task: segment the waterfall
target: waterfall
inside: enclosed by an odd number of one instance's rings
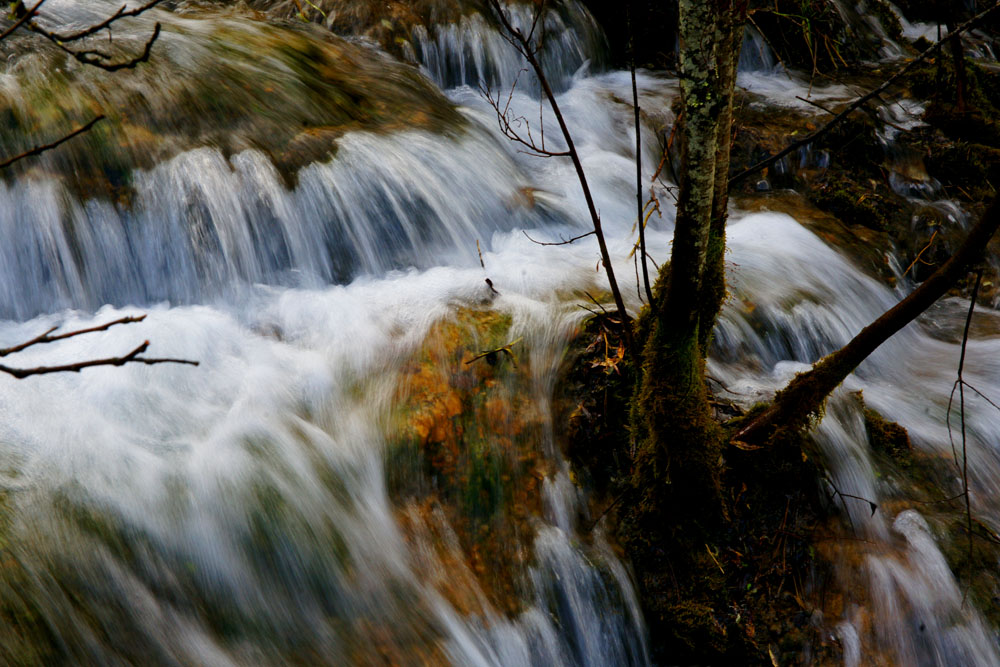
[[[105,356],[149,339],[156,355],[197,359],[202,366],[127,366],[19,380],[0,378],[0,618],[0,652],[14,664],[266,664],[647,665],[651,661],[641,607],[630,575],[561,451],[554,391],[567,345],[583,319],[579,294],[607,289],[593,237],[555,248],[531,241],[557,242],[588,230],[573,165],[519,153],[497,130],[495,112],[475,89],[481,82],[506,93],[522,67],[507,44],[479,14],[414,28],[410,42],[420,73],[363,44],[329,36],[320,26],[262,26],[238,13],[189,6],[183,16],[160,10],[168,72],[128,74],[110,91],[71,68],[34,79],[44,54],[14,53],[0,75],[5,100],[27,114],[33,92],[57,80],[85,100],[111,101],[156,123],[170,150],[146,152],[134,127],[120,145],[101,138],[92,162],[51,156],[0,184],[0,348],[50,329],[88,327],[142,310],[144,322],[27,350],[9,361],[26,366]],[[902,331],[868,359],[834,396],[816,433],[830,479],[816,483],[877,503],[840,506],[859,546],[835,564],[846,601],[841,617],[816,620],[838,636],[846,664],[999,664],[996,635],[948,567],[931,510],[898,509],[899,482],[881,474],[857,399],[907,428],[916,450],[951,466],[946,419],[965,301],[954,298]],[[716,332],[708,371],[746,406],[770,396],[806,365],[840,346],[910,289],[906,278],[890,290],[813,232],[807,216],[733,210],[729,232],[729,298]],[[599,208],[618,275],[632,272],[635,154],[629,73],[599,72],[604,38],[582,6],[567,2],[547,18],[547,60]],[[837,101],[853,96],[845,85],[816,86],[776,66],[758,33],[748,30],[739,80],[757,106],[822,113],[797,97]],[[980,397],[966,397],[974,514],[996,531],[1000,527],[1000,416]],[[472,473],[447,475],[419,450],[406,410],[439,409]],[[969,343],[966,378],[987,396],[1000,397],[1000,339],[992,322]],[[524,76],[510,95],[511,108],[559,150],[556,120]],[[678,82],[639,71],[639,100],[649,119],[669,125]],[[649,223],[648,243],[653,260],[666,262],[672,231],[671,183],[653,185],[664,210]],[[208,74],[218,91],[186,108],[191,116],[164,120],[185,80]],[[465,363],[452,348],[508,344],[518,363]],[[58,20],[83,24],[104,4],[49,0]],[[881,112],[893,126],[920,122],[917,102]],[[648,130],[641,157],[646,175],[659,165],[657,138]],[[454,386],[482,392],[476,405],[452,405]],[[303,52],[325,57],[322,73],[303,66]],[[365,98],[350,83],[360,71],[374,92]],[[912,196],[934,197],[938,190],[909,181]],[[245,73],[274,88],[246,93]],[[528,5],[515,5],[513,20],[528,25]],[[94,172],[92,192],[72,179]],[[641,298],[630,288],[623,296],[636,311]],[[953,474],[941,495],[957,493]]]
[[[412,57],[434,82],[445,88],[467,85],[477,90],[481,86],[506,92],[516,83],[519,89],[539,95],[538,79],[526,68],[523,60],[492,23],[479,14],[463,15],[457,22],[414,26],[412,38]],[[604,40],[593,18],[581,4],[571,2],[564,5],[564,12],[548,12],[535,30],[541,37],[543,45],[542,56],[546,77],[555,90],[562,91],[569,87],[575,73],[595,60],[603,60]],[[527,34],[532,31],[534,14],[529,4],[511,4],[508,9],[511,25]]]

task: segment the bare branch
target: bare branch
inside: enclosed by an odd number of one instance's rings
[[[28,157],[35,156],[57,147],[75,137],[88,131],[97,123],[106,117],[103,115],[99,115],[86,124],[55,141],[51,143],[35,147],[25,152],[10,158],[0,164],[0,169],[4,169],[17,162]]]
[[[569,151],[552,151],[544,147],[544,132],[542,136],[542,142],[540,146],[532,136],[530,122],[523,116],[511,118],[509,114],[509,108],[514,89],[517,83],[516,79],[504,108],[500,110],[499,97],[494,98],[490,89],[481,85],[480,90],[496,113],[499,128],[507,138],[526,147],[528,151],[521,151],[534,156],[546,158],[555,157],[567,157],[572,155]],[[525,126],[528,138],[523,138],[513,126]]]
[[[23,3],[19,3],[19,6],[24,13],[19,18],[14,24],[2,33],[0,33],[0,41],[4,40],[12,34],[35,16],[37,11],[46,0],[40,0],[29,10],[23,10]]]
[[[55,366],[45,366],[23,369],[0,365],[0,372],[6,373],[18,379],[22,379],[29,376],[64,372],[79,372],[86,368],[98,366],[120,366],[130,363],[139,363],[150,365],[165,363],[174,363],[198,366],[200,362],[182,359],[164,358],[150,358],[138,356],[148,349],[150,344],[148,339],[124,356],[90,360]]]
[[[0,357],[4,357],[21,351],[34,345],[54,342],[85,334],[103,331],[107,330],[116,325],[142,322],[146,318],[146,314],[139,316],[128,316],[93,327],[76,330],[54,336],[48,335],[58,329],[58,326],[51,328],[42,334],[34,338],[17,345],[7,348],[0,349]]]
[[[595,234],[594,230],[585,233],[569,239],[558,242],[541,242],[534,239],[523,230],[522,233],[533,243],[543,246],[556,246],[572,244],[573,242],[591,235]]]
[[[132,10],[127,10],[127,4],[123,5],[113,14],[103,21],[88,27],[75,33],[63,34],[53,32],[49,33],[61,42],[71,42],[80,40],[108,28],[115,22],[121,19],[131,17],[135,17],[151,9],[162,2],[164,0],[152,0],[146,4],[138,7]]]
[[[130,59],[116,63],[108,63],[103,61],[110,60],[111,56],[95,50],[77,51],[66,46],[61,40],[59,36],[42,28],[35,21],[26,25],[29,30],[46,38],[63,51],[85,65],[96,67],[111,72],[134,68],[139,64],[148,61],[151,54],[152,47],[158,38],[161,31],[161,23],[156,23],[154,29],[141,54]]]
[[[139,363],[150,365],[165,363],[173,363],[198,366],[200,362],[176,358],[154,358],[141,356],[148,348],[151,343],[147,340],[131,351],[123,356],[94,359],[54,366],[41,366],[33,368],[16,368],[0,364],[0,372],[6,373],[18,379],[36,375],[64,372],[78,372],[86,368],[97,366],[120,366],[130,363]],[[147,315],[127,316],[95,326],[71,331],[56,335],[50,335],[59,328],[53,327],[36,337],[14,346],[0,349],[0,357],[5,357],[36,345],[51,343],[86,334],[105,331],[116,325],[142,322]]]
[[[613,266],[604,236],[601,222],[582,163],[576,149],[572,136],[566,123],[552,89],[537,56],[537,48],[516,28],[512,25],[509,17],[502,7],[499,0],[487,0],[489,5],[502,27],[501,34],[522,53],[535,73],[559,126],[567,147],[567,152],[573,163],[586,202],[600,250],[601,258],[612,294],[621,320],[623,336],[630,354],[636,351],[627,313],[615,275]],[[545,9],[543,0],[539,13]]]

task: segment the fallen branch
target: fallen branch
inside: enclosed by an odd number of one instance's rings
[[[810,370],[796,375],[788,385],[776,395],[770,406],[734,436],[734,440],[750,443],[765,443],[777,427],[803,427],[812,415],[818,414],[828,395],[863,361],[883,343],[917,317],[942,296],[959,280],[970,265],[980,258],[985,247],[1000,226],[1000,204],[996,198],[969,232],[963,243],[949,260],[909,295],[866,327],[842,348],[818,361]]]
[[[140,356],[150,347],[150,342],[147,340],[126,354],[121,356],[94,359],[53,366],[42,366],[31,368],[18,368],[0,364],[0,371],[21,380],[28,376],[65,372],[79,372],[83,369],[98,366],[120,366],[130,363],[139,363],[147,365],[173,363],[198,366],[199,362],[185,359],[173,358],[157,358]],[[76,330],[56,335],[52,335],[59,327],[53,327],[33,338],[11,347],[0,349],[0,358],[20,352],[32,346],[51,343],[91,333],[105,331],[116,325],[142,322],[147,316],[127,316],[95,326]]]

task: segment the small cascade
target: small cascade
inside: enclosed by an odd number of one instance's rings
[[[161,355],[198,359],[198,371],[130,367],[56,376],[30,386],[0,385],[3,407],[0,488],[4,567],[0,573],[0,615],[22,619],[15,633],[0,629],[0,654],[28,664],[373,664],[387,661],[495,665],[648,665],[644,623],[629,575],[603,535],[555,444],[552,392],[568,339],[584,313],[562,295],[601,288],[588,242],[555,253],[510,230],[522,228],[543,239],[578,233],[580,213],[568,164],[531,178],[523,156],[497,137],[491,109],[466,86],[450,92],[452,103],[408,69],[310,27],[293,31],[210,17],[165,18],[164,50],[191,69],[225,43],[220,82],[245,70],[246,48],[261,50],[254,64],[289,104],[241,86],[190,106],[205,135],[178,124],[170,151],[142,154],[139,132],[122,119],[129,142],[102,141],[92,182],[103,186],[114,164],[122,191],[97,186],[89,192],[61,173],[75,173],[84,150],[15,175],[2,186],[0,340],[6,346],[54,326],[87,327],[143,309],[145,322],[23,353],[17,363],[37,364],[100,356],[147,338]],[[628,116],[606,101],[630,90],[628,77],[618,73],[575,83],[562,95],[567,117],[581,128],[579,146],[588,164],[607,164],[592,181],[609,229],[628,228],[632,214],[616,166],[632,164]],[[519,340],[515,372],[462,358],[432,368],[444,378],[432,384],[420,360],[437,332],[468,312],[484,314],[486,325],[460,336],[462,354],[475,354],[487,335],[501,336],[493,345]],[[423,431],[426,392],[442,391],[458,376],[454,397],[472,420],[462,432],[464,476],[437,454],[455,432]],[[164,73],[164,86],[147,94],[145,69],[100,95],[106,101],[131,95],[154,121],[175,105],[180,76]],[[305,82],[331,81],[346,63],[376,76],[362,87],[374,96],[345,102],[351,76],[317,93]],[[23,70],[7,89],[27,109],[33,83]],[[642,95],[660,99],[673,85],[639,75]],[[328,71],[310,72],[299,57],[315,47]],[[266,129],[265,145],[216,141],[224,135],[255,136]],[[397,105],[426,87],[428,99],[393,117]],[[537,109],[537,100],[520,88],[513,96],[520,109]],[[260,102],[271,125],[260,126],[244,111]],[[311,100],[319,117],[296,115],[300,99]],[[626,236],[611,245],[624,258]],[[477,389],[493,392],[474,405]]]
[[[763,37],[755,28],[749,26],[744,29],[744,36],[738,66],[738,72],[760,72],[769,73],[774,71],[780,65],[772,50]]]
[[[414,132],[387,136],[356,134],[343,138],[335,159],[303,168],[294,189],[287,189],[272,163],[260,152],[246,151],[226,159],[216,150],[206,148],[188,152],[132,178],[135,196],[128,209],[99,199],[80,203],[51,179],[0,188],[4,203],[0,231],[8,240],[0,251],[4,317],[25,317],[71,305],[93,309],[105,303],[193,302],[239,283],[312,285],[346,281],[355,276],[411,266],[429,266],[445,253],[474,262],[476,239],[488,239],[493,231],[534,223],[540,214],[518,205],[514,197],[523,182],[518,170],[492,139],[474,131],[455,139]],[[424,168],[430,158],[440,167],[432,172]]]
[[[829,474],[827,489],[833,505],[841,507],[854,531],[846,537],[841,557],[840,576],[849,596],[840,631],[847,664],[866,664],[871,656],[882,655],[892,664],[998,664],[1000,653],[996,641],[977,610],[970,606],[942,555],[942,545],[918,510],[910,508],[895,515],[890,508],[899,482],[877,474],[873,451],[855,392],[863,392],[865,404],[906,427],[914,446],[932,457],[951,457],[945,423],[949,393],[959,353],[954,337],[943,343],[928,322],[913,324],[896,335],[864,362],[833,398],[816,433]],[[888,289],[861,275],[840,256],[787,216],[759,213],[732,224],[728,235],[736,268],[729,284],[735,295],[718,328],[710,370],[740,400],[750,404],[783,385],[806,364],[843,345],[849,338],[898,299]],[[992,526],[1000,526],[1000,511],[995,495],[1000,483],[1000,454],[993,445],[1000,436],[1000,418],[978,399],[968,415],[970,485],[977,490],[973,498],[974,513]],[[1000,394],[990,355],[996,339],[970,343],[976,387],[987,396]],[[942,497],[956,494],[954,478],[950,487],[937,490]],[[945,325],[952,330],[961,326],[961,312]],[[743,369],[772,368],[770,378]],[[916,384],[923,388],[919,399],[908,390]],[[879,506],[873,514],[867,500]]]
[[[910,22],[896,4],[889,2],[889,6],[896,15],[900,23],[902,36],[911,41],[916,41],[922,38],[927,40],[932,43],[937,41],[940,36],[944,36],[947,32],[945,27],[925,22]]]
[[[414,26],[412,38],[412,57],[434,82],[445,89],[466,85],[478,90],[480,86],[505,93],[514,85],[537,96],[539,92],[537,79],[525,66],[522,58],[502,35],[494,22],[477,13],[462,16],[457,22]],[[574,75],[583,67],[600,63],[605,47],[602,34],[588,11],[575,0],[558,6],[557,10],[547,11],[539,23],[534,25],[534,5],[509,3],[507,10],[512,25],[527,35],[533,28],[543,44],[542,55],[546,77],[556,91],[568,89]]]
[[[90,327],[142,309],[145,322],[26,351],[16,360],[25,366],[101,357],[149,338],[157,355],[198,359],[199,368],[129,366],[0,383],[0,620],[0,656],[14,664],[264,664],[649,665],[650,649],[634,584],[561,451],[554,393],[566,349],[583,316],[577,297],[606,290],[593,237],[556,248],[547,246],[586,231],[587,213],[571,163],[521,154],[497,132],[495,112],[476,89],[509,90],[512,113],[548,129],[557,126],[511,48],[482,14],[465,12],[441,20],[389,22],[416,68],[360,42],[331,35],[331,2],[319,2],[322,26],[267,21],[244,12],[185,3],[184,15],[160,8],[162,59],[113,81],[53,65],[52,51],[14,49],[0,74],[0,90],[19,127],[52,134],[105,108],[113,128],[12,173],[0,188],[0,348],[56,327]],[[906,328],[867,359],[834,395],[814,435],[827,478],[817,480],[846,524],[823,554],[834,564],[845,602],[838,617],[808,619],[838,635],[846,664],[1000,665],[997,631],[967,598],[949,563],[946,515],[931,504],[961,491],[946,423],[967,302],[953,297]],[[841,346],[913,286],[895,258],[896,289],[885,287],[808,229],[809,219],[732,210],[727,260],[731,295],[715,332],[708,372],[741,404],[765,399],[813,361]],[[599,72],[604,38],[582,5],[567,2],[545,15],[545,59],[586,169],[619,276],[632,272],[635,164],[629,73]],[[855,96],[845,85],[814,86],[778,64],[761,35],[748,29],[738,78],[754,108],[824,114],[802,98],[830,105]],[[914,236],[965,226],[967,217],[897,146],[900,133],[921,124],[922,104],[906,99],[879,109],[896,192],[927,201]],[[1000,413],[971,393],[965,403],[972,507],[983,526],[1000,529]],[[913,486],[876,451],[865,408],[904,425],[925,471],[939,470],[937,496]],[[991,312],[968,344],[966,379],[986,396],[1000,397],[1000,318]],[[638,90],[647,121],[669,126],[678,82],[639,71]],[[664,209],[647,228],[651,255],[667,262],[673,222],[668,182],[652,186]],[[113,1],[50,0],[53,19],[79,26],[118,9]],[[827,167],[828,154],[806,150],[773,170]],[[644,132],[643,173],[653,174],[662,154],[654,131]],[[251,5],[296,17],[299,3],[260,1]],[[521,29],[531,26],[531,6],[514,4],[508,10]],[[11,130],[1,148],[15,153],[27,134]],[[59,113],[41,114],[40,99],[67,99]],[[124,44],[148,34],[148,23],[122,35]],[[638,311],[641,296],[628,289],[626,303]]]

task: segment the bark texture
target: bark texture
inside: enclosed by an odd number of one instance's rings
[[[633,421],[639,440],[635,463],[635,484],[642,494],[641,511],[658,513],[669,504],[678,505],[694,501],[713,508],[702,516],[724,517],[719,484],[721,436],[713,417],[704,380],[705,359],[710,332],[725,296],[723,265],[725,218],[733,83],[740,42],[736,35],[742,23],[740,7],[731,0],[680,0],[679,11],[681,113],[680,146],[681,164],[677,212],[670,264],[662,270],[654,296],[656,303],[644,332],[643,364]]]

